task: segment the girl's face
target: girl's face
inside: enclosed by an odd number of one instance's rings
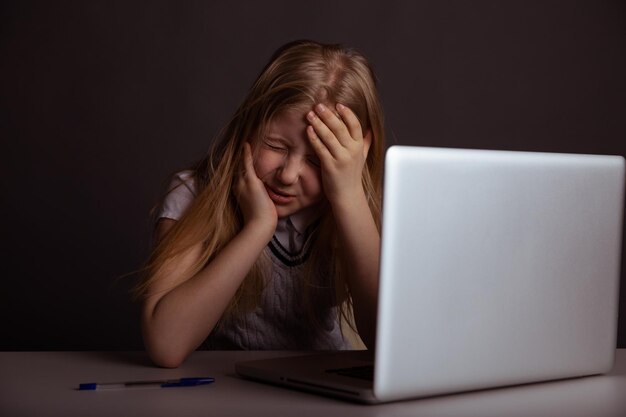
[[[323,192],[319,161],[309,142],[306,132],[307,125],[304,112],[294,111],[283,112],[269,124],[267,134],[256,141],[254,167],[257,175],[264,184],[270,198],[275,204],[279,218],[285,217],[298,212],[303,209],[320,205],[325,199]]]

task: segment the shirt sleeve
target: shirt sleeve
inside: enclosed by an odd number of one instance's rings
[[[188,170],[180,172],[174,175],[168,189],[168,191],[163,200],[157,214],[156,219],[167,218],[175,220],[179,220],[191,204],[196,195],[196,190],[195,181],[193,176],[193,172]]]

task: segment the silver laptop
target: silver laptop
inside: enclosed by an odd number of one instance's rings
[[[375,403],[603,373],[611,370],[616,346],[625,170],[623,156],[587,155],[393,146],[386,152],[379,302],[375,353],[368,351],[349,351],[242,362],[235,364],[239,376],[367,403]]]

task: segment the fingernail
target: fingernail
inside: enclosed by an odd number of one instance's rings
[[[327,110],[325,106],[321,103],[318,103],[316,107],[319,112],[323,112]]]
[[[336,106],[337,109],[341,111],[342,110],[346,107],[340,103],[337,103]]]
[[[314,120],[316,116],[314,112],[312,111],[311,111],[307,113],[307,119],[312,120]]]

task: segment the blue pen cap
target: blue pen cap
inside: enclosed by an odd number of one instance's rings
[[[166,383],[160,386],[164,388],[177,387],[185,387],[201,385],[208,384],[214,382],[214,378],[210,377],[197,377],[193,378],[181,378],[180,380]]]
[[[181,378],[180,380],[181,384],[186,385],[197,385],[208,384],[214,382],[215,379],[211,377],[197,377],[193,378]]]
[[[96,390],[97,388],[97,384],[95,383],[84,383],[79,385],[79,390]]]

